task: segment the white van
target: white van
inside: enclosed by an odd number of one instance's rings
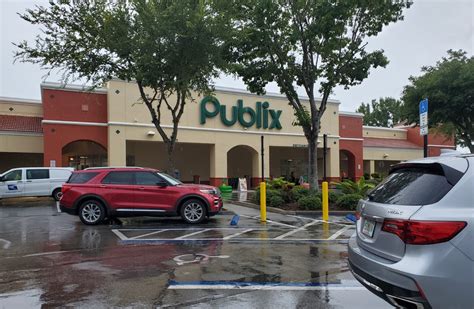
[[[18,168],[12,169],[0,175],[0,198],[21,197],[51,196],[58,201],[61,196],[61,185],[67,181],[74,170],[73,168],[41,167],[33,167],[29,168]]]

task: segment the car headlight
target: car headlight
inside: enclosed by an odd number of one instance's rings
[[[219,191],[216,189],[200,189],[201,192],[206,194],[217,195],[219,194]]]

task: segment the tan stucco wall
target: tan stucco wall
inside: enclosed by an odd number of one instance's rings
[[[216,91],[215,95],[222,104],[226,105],[228,110],[237,103],[237,99],[242,99],[245,106],[249,106],[255,109],[255,102],[269,101],[270,109],[282,110],[280,120],[283,129],[259,129],[254,126],[246,129],[237,122],[234,126],[228,127],[221,123],[219,116],[212,118],[207,118],[204,125],[200,124],[200,107],[201,97],[196,97],[195,101],[187,103],[186,108],[180,123],[178,138],[178,143],[198,143],[215,145],[210,148],[210,177],[225,177],[227,173],[227,154],[229,150],[238,145],[247,145],[260,154],[260,135],[265,135],[265,165],[266,177],[270,176],[269,167],[269,146],[291,147],[295,144],[307,144],[306,139],[303,135],[301,127],[294,127],[292,123],[294,119],[293,109],[289,105],[285,99],[272,96],[264,97],[243,93],[230,93],[226,91]],[[126,164],[125,141],[150,141],[161,142],[162,138],[151,123],[151,117],[145,105],[139,102],[139,92],[136,84],[113,80],[108,85],[109,148],[109,164],[113,166],[122,166]],[[337,154],[337,160],[331,158],[328,169],[328,177],[339,177],[339,144],[338,140],[339,116],[339,104],[330,103],[322,120],[322,128],[321,132],[329,134],[329,145],[332,154]],[[171,125],[171,117],[166,109],[162,117],[162,123]],[[254,165],[254,177],[261,177],[260,173],[261,167],[256,170]],[[148,135],[148,131],[154,131],[155,135]],[[172,130],[164,129],[168,134]],[[119,130],[119,135],[115,132]]]
[[[25,135],[19,134],[12,132],[6,133],[0,133],[0,152],[30,153],[43,153],[43,136],[37,135]]]
[[[211,145],[201,144],[183,144],[181,143],[176,145],[175,154],[175,166],[181,175],[181,180],[188,182],[193,180],[193,175],[199,175],[201,179],[206,181],[209,180],[209,176],[210,162],[209,158]],[[161,142],[127,141],[127,156],[133,156],[136,166],[155,168],[163,171],[168,168],[168,160],[165,145]]]
[[[108,83],[108,116],[109,122],[124,122],[134,124],[150,124],[151,118],[148,110],[144,104],[140,102],[140,96],[138,88],[135,83],[127,83],[115,80]],[[291,125],[294,120],[294,111],[285,98],[270,96],[259,96],[247,93],[238,93],[226,91],[216,90],[213,96],[217,97],[221,105],[227,105],[227,113],[230,113],[230,107],[236,105],[238,99],[242,99],[245,106],[254,108],[257,101],[267,101],[270,105],[269,109],[282,110],[282,114],[280,120],[283,128],[281,130],[273,129],[258,129],[254,126],[247,129],[248,131],[302,134],[302,128]],[[186,104],[185,111],[180,122],[180,126],[184,127],[205,128],[232,130],[245,130],[238,122],[234,126],[230,127],[225,126],[219,119],[219,115],[213,118],[207,118],[204,125],[200,125],[200,103],[203,97],[194,95],[194,101]],[[329,103],[322,120],[322,128],[321,132],[331,135],[338,135],[339,129],[339,104],[333,103]],[[170,113],[165,108],[163,102],[162,124],[170,125],[172,120]],[[173,103],[174,97],[171,97],[168,102]],[[146,92],[151,96],[152,92]]]
[[[407,139],[407,131],[403,129],[389,128],[382,128],[363,126],[363,137],[381,138],[402,139]]]
[[[43,115],[43,109],[42,105],[40,101],[33,103],[33,101],[27,100],[7,98],[0,98],[0,114],[5,115],[27,116],[31,116],[42,117]]]
[[[368,147],[364,147],[363,152],[363,156],[364,160],[389,160],[402,161],[423,158],[423,150],[415,149],[406,149],[388,148]]]

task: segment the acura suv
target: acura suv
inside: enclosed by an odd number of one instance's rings
[[[397,164],[392,169],[388,177],[370,193],[367,200],[361,200],[357,208],[356,232],[349,242],[349,266],[355,278],[371,291],[397,307],[410,308],[474,308],[474,155],[447,154],[442,156]]]
[[[211,186],[192,184],[184,184],[170,176],[157,170],[146,168],[90,168],[85,170],[74,172],[69,179],[62,187],[62,197],[60,201],[61,211],[74,215],[78,215],[83,223],[89,225],[95,225],[100,223],[106,218],[133,216],[171,216],[176,215],[180,216],[188,223],[200,223],[207,217],[213,216],[221,210],[223,203],[218,189]]]

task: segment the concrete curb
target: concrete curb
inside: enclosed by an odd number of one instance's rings
[[[309,210],[298,210],[294,211],[286,210],[281,209],[272,207],[267,207],[267,212],[272,212],[285,215],[315,215],[320,216],[322,215],[322,211],[318,210],[317,211]],[[229,201],[227,203],[245,207],[259,210],[261,208],[257,205],[252,203],[247,202],[235,201]],[[344,216],[348,214],[355,214],[355,211],[353,211],[347,210],[349,211],[329,210],[329,215]]]

